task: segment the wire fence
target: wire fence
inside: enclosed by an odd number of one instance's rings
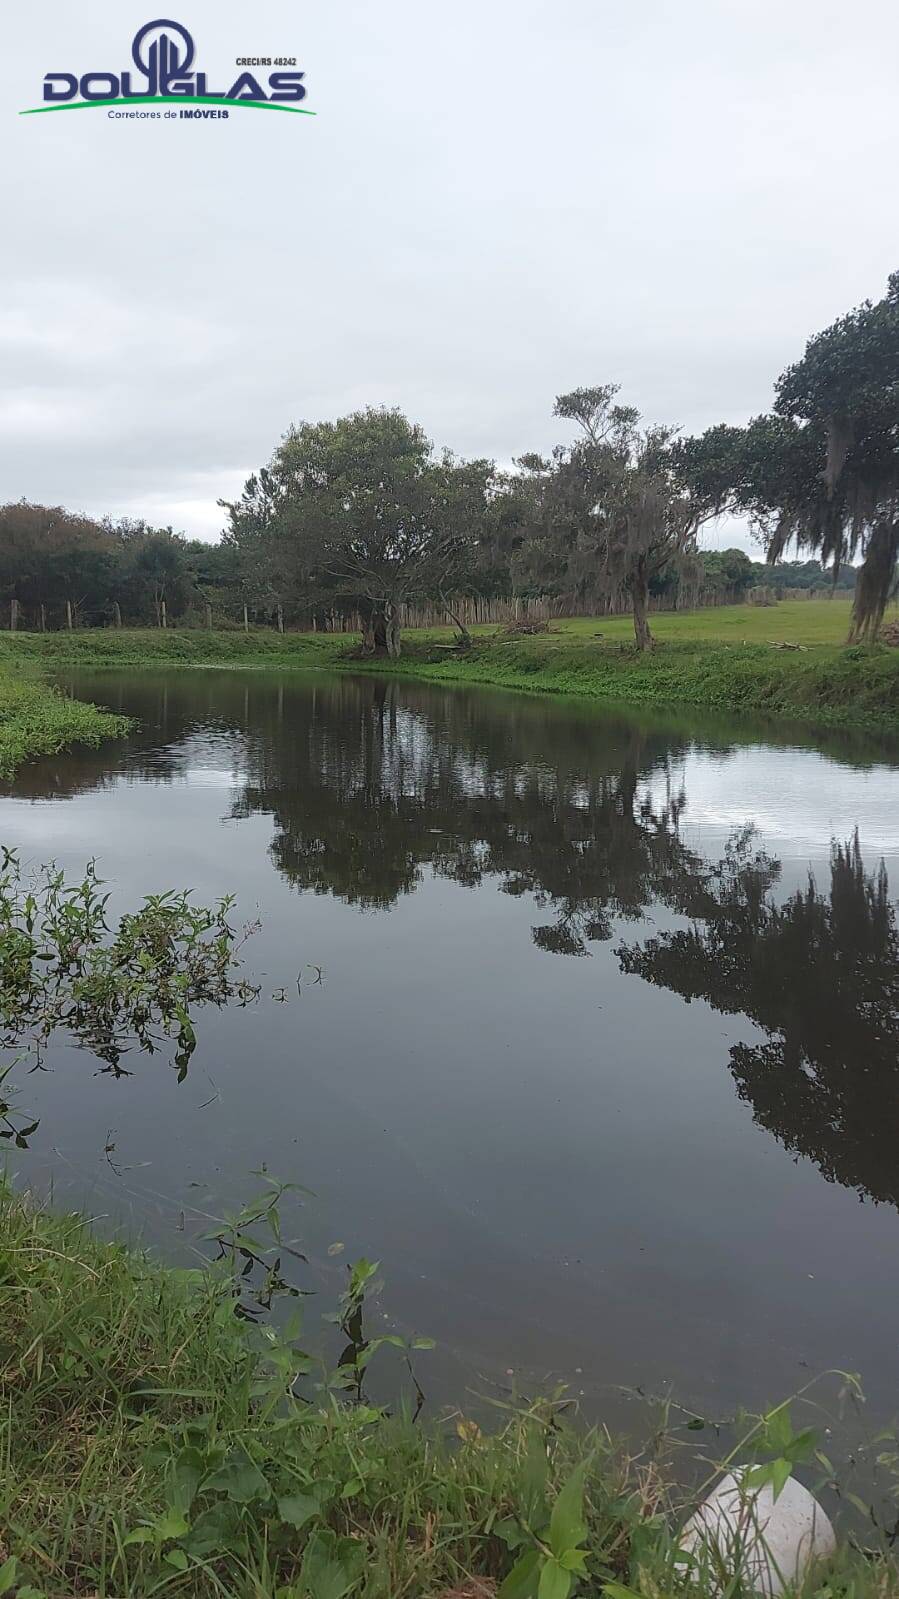
[[[362,631],[363,621],[360,611],[343,607],[257,606],[228,597],[193,604],[177,613],[169,613],[165,599],[159,601],[151,615],[134,615],[116,603],[94,605],[84,598],[26,605],[14,598],[6,601],[0,625],[12,631],[54,632],[62,630],[164,628],[247,630],[260,628],[281,631],[353,634]],[[466,627],[523,623],[630,614],[631,602],[625,591],[601,599],[588,595],[486,597],[464,596],[452,599],[452,614],[437,602],[401,605],[398,619],[402,628],[433,628],[452,625],[454,619]],[[768,604],[783,600],[810,600],[834,595],[832,587],[794,588],[767,586],[763,592],[700,587],[687,589],[683,585],[677,590],[650,597],[649,610],[655,614],[728,605],[743,601]]]

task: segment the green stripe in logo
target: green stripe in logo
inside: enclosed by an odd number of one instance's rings
[[[74,101],[63,104],[45,105],[20,111],[20,115],[44,114],[50,112],[95,109],[121,105],[164,104],[187,106],[201,104],[270,110],[315,117],[316,112],[308,109],[246,98],[230,99],[224,96],[157,95],[153,96],[133,96],[93,101]]]

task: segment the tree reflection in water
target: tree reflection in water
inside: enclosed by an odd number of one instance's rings
[[[330,716],[310,716],[286,749],[282,741],[264,744],[231,814],[239,818],[261,811],[272,815],[277,828],[270,852],[278,868],[293,885],[370,909],[387,909],[418,886],[427,866],[439,877],[472,887],[494,877],[505,894],[531,897],[554,918],[532,930],[535,943],[550,951],[583,956],[590,940],[610,938],[613,918],[638,919],[651,899],[687,910],[703,874],[701,860],[680,839],[678,823],[684,800],[674,769],[685,746],[669,733],[649,733],[623,721],[606,726],[592,744],[584,744],[582,723],[540,718],[540,759],[534,759],[534,706],[523,715],[512,706],[500,725],[487,695],[482,710],[467,696],[452,696],[437,729],[416,708],[414,691],[404,685],[403,701],[383,682],[332,687]],[[353,712],[353,737],[347,737],[346,710]],[[333,697],[345,701],[335,716]]]
[[[546,713],[534,758],[534,706],[518,713],[506,700],[501,725],[487,696],[451,696],[434,727],[413,686],[351,683],[331,688],[328,716],[309,715],[290,744],[266,743],[233,813],[270,812],[277,826],[271,852],[280,871],[296,886],[368,908],[387,909],[419,885],[424,871],[472,887],[492,877],[508,896],[529,896],[548,916],[532,928],[533,943],[548,953],[583,956],[592,942],[611,939],[616,921],[640,919],[653,904],[690,919],[691,925],[616,951],[622,969],[690,1000],[702,999],[721,1012],[744,1015],[768,1034],[768,1042],[735,1045],[728,1060],[740,1096],[752,1104],[755,1118],[790,1150],[813,1159],[826,1177],[899,1206],[899,938],[885,870],[866,872],[857,838],[832,848],[830,892],[821,893],[812,875],[804,889],[779,900],[780,862],[756,848],[751,829],[733,838],[722,860],[709,862],[683,841],[680,824],[686,800],[677,773],[687,740],[613,719],[585,741],[583,724]]]
[[[221,673],[202,678],[130,681],[120,707],[139,717],[147,730],[132,740],[126,771],[158,783],[172,783],[203,760],[234,775],[233,819],[263,813],[273,818],[272,858],[279,872],[299,889],[336,897],[367,910],[388,910],[417,889],[426,873],[472,887],[492,879],[503,892],[539,907],[532,941],[547,952],[581,957],[656,906],[690,924],[616,951],[621,969],[678,995],[751,1020],[768,1037],[734,1045],[728,1060],[739,1094],[752,1105],[755,1119],[792,1151],[813,1160],[827,1178],[899,1206],[899,938],[885,870],[867,872],[857,838],[833,848],[828,892],[814,882],[785,898],[779,861],[759,850],[751,832],[734,838],[722,861],[709,860],[683,839],[683,758],[695,745],[693,733],[609,711],[602,713],[476,689],[445,692],[428,685],[351,676],[301,681]],[[17,791],[58,797],[111,782],[108,754],[84,751],[26,768]],[[725,757],[735,749],[732,729],[717,739],[704,732],[701,747]]]
[[[770,892],[777,868],[763,853],[752,854],[750,836],[735,841],[718,869],[701,922],[617,951],[622,969],[690,1000],[702,999],[721,1012],[746,1015],[769,1035],[768,1043],[735,1045],[730,1052],[730,1065],[740,1097],[752,1104],[754,1119],[791,1150],[814,1161],[825,1176],[878,1200],[899,1205],[899,935],[885,868],[866,872],[857,834],[848,843],[832,845],[829,893],[821,893],[811,873],[806,887],[777,905]]]

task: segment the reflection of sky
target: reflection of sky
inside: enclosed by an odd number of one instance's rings
[[[706,854],[717,854],[732,832],[751,822],[758,830],[761,843],[784,862],[813,863],[828,858],[830,839],[846,840],[857,826],[864,856],[869,863],[882,856],[899,871],[899,770],[887,765],[861,769],[823,757],[814,750],[798,748],[784,750],[760,745],[740,747],[723,756],[692,750],[680,767],[687,800],[680,827],[685,841]],[[657,799],[662,789],[651,784],[651,791]]]

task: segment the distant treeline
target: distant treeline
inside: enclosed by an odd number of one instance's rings
[[[315,607],[301,592],[266,601],[247,582],[239,549],[233,541],[209,543],[132,521],[99,521],[56,508],[21,502],[0,506],[0,593],[4,598],[3,625],[38,631],[85,627],[244,625],[267,625],[342,631],[358,626],[359,607],[345,600]],[[665,610],[741,602],[757,588],[771,588],[779,594],[831,593],[833,577],[816,559],[768,565],[734,549],[700,552],[687,569],[670,568],[649,582],[651,610]],[[510,564],[503,570],[499,552],[495,550],[484,592],[455,597],[453,604],[466,623],[501,622],[517,616],[554,616],[630,610],[627,593],[604,598],[595,591],[545,594],[516,588]],[[448,618],[445,606],[425,600],[405,608],[403,621],[430,625]],[[842,592],[853,588],[856,570],[848,566],[839,572],[836,585]]]
[[[38,630],[124,624],[162,626],[201,617],[210,601],[224,614],[237,602],[234,553],[221,545],[183,538],[170,528],[154,528],[143,522],[98,520],[69,511],[23,501],[0,507],[0,593],[6,598],[9,625]]]

